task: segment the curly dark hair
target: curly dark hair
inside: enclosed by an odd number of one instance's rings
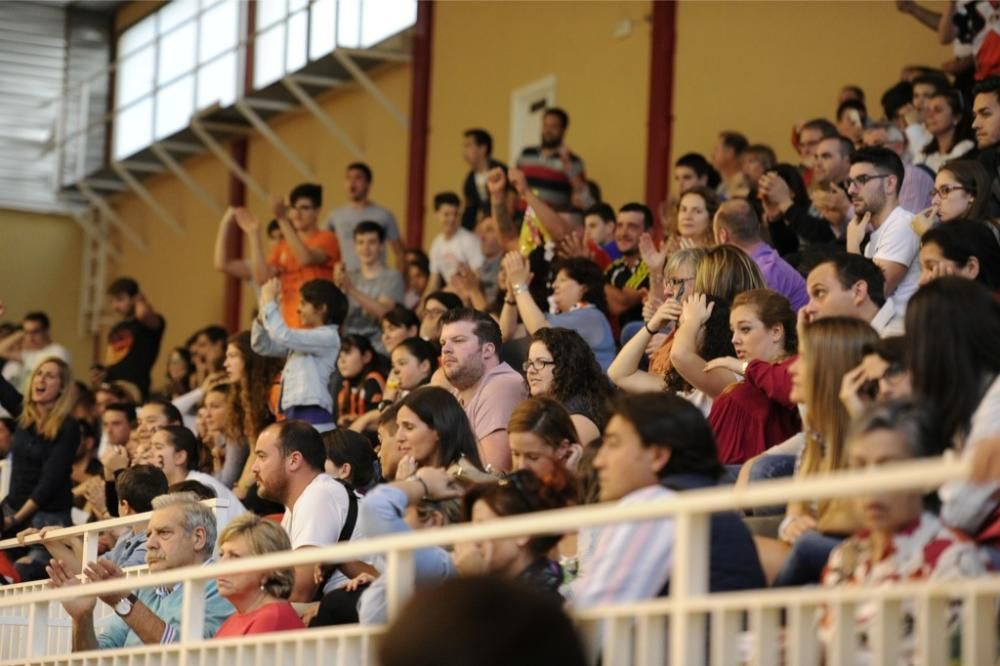
[[[261,431],[275,420],[268,405],[268,395],[276,377],[282,368],[285,359],[267,357],[256,354],[251,347],[251,331],[242,331],[230,336],[228,343],[238,349],[243,361],[244,367],[243,377],[228,394],[231,418],[240,422],[238,426],[252,447]]]
[[[598,429],[602,431],[610,416],[610,408],[609,404],[614,392],[612,385],[597,362],[592,350],[585,340],[576,331],[564,328],[548,327],[537,330],[531,337],[532,342],[538,341],[544,343],[555,363],[553,367],[553,390],[550,396],[564,405],[572,398],[582,403],[586,415],[593,420]],[[726,319],[728,328],[728,313]]]
[[[711,314],[705,325],[705,333],[704,338],[698,350],[699,355],[706,361],[721,357],[735,356],[735,352],[732,342],[732,333],[729,322],[730,306],[726,301],[713,297],[709,297],[707,302],[715,304]],[[680,374],[675,368],[671,367],[664,378],[667,391],[673,392],[686,392],[694,388]]]
[[[573,257],[556,262],[553,266],[550,274],[554,280],[560,271],[565,271],[569,277],[585,288],[583,300],[593,305],[608,317],[608,309],[605,291],[605,275],[593,261],[580,257]]]

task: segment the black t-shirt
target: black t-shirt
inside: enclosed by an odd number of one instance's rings
[[[157,314],[159,325],[155,328],[148,328],[136,319],[130,319],[119,322],[111,329],[108,339],[108,358],[107,376],[108,380],[123,380],[135,384],[145,397],[149,392],[151,370],[157,358],[165,328],[165,320]]]

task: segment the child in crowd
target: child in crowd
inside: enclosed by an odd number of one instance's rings
[[[342,427],[350,426],[358,417],[377,408],[385,389],[385,374],[381,369],[382,361],[368,337],[357,335],[348,335],[344,337],[337,362],[337,368],[343,380],[337,399],[339,419],[338,424]]]
[[[278,306],[277,298],[281,285],[275,278],[262,285],[259,303],[260,311],[252,326],[252,347],[254,352],[267,356],[287,356],[282,376],[280,406],[284,418],[305,420],[321,431],[335,428],[332,413],[333,404],[328,387],[330,377],[335,367],[341,344],[338,330],[347,313],[347,298],[330,280],[314,279],[301,286],[298,313],[302,329],[293,329],[288,327]]]

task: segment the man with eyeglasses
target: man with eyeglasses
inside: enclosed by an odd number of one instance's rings
[[[864,255],[880,267],[885,277],[885,297],[892,300],[897,310],[901,312],[905,310],[906,303],[919,286],[919,239],[911,227],[913,214],[900,207],[898,198],[904,177],[903,163],[897,154],[886,148],[863,148],[852,157],[848,184],[848,194],[855,209],[855,218],[847,225],[847,252]]]
[[[260,237],[258,220],[245,207],[234,210],[237,223],[246,233],[249,239],[251,262],[257,284],[262,284],[272,277],[278,277],[281,284],[281,296],[280,303],[284,320],[290,328],[301,328],[298,311],[300,286],[313,279],[332,280],[334,265],[341,260],[341,248],[335,233],[317,228],[322,204],[322,186],[305,182],[297,186],[290,193],[287,204],[280,200],[275,201],[273,211],[278,222],[282,237],[265,259]]]
[[[44,312],[34,311],[25,315],[20,330],[0,341],[0,356],[8,362],[4,367],[4,376],[13,385],[23,392],[35,368],[44,360],[54,357],[70,363],[70,355],[63,346],[52,341],[50,331],[50,320]]]

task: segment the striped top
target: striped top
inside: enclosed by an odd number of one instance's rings
[[[584,164],[580,156],[570,153],[570,173],[565,172],[559,153],[545,154],[540,146],[526,147],[517,160],[517,168],[524,172],[528,185],[538,197],[557,210],[564,210],[570,207],[573,188],[570,177],[584,175]]]

